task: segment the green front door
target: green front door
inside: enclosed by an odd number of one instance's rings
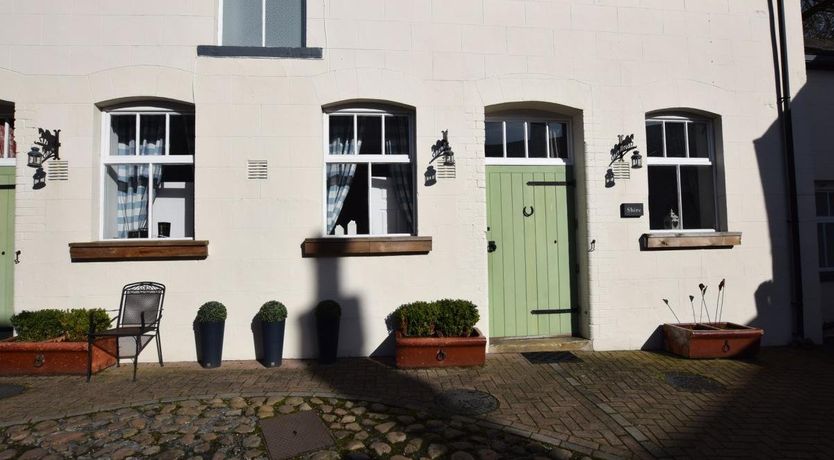
[[[490,337],[540,337],[572,335],[574,318],[573,266],[571,166],[487,166],[487,203]]]
[[[13,312],[13,278],[15,254],[14,239],[15,195],[15,167],[0,167],[0,338],[9,325],[9,320]]]

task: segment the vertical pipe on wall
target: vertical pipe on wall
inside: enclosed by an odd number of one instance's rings
[[[798,203],[793,126],[791,108],[791,93],[788,57],[784,0],[776,0],[777,4],[778,14],[774,14],[773,0],[769,0],[768,4],[771,21],[771,35],[778,103],[778,114],[780,122],[785,164],[785,173],[789,213],[788,221],[791,249],[791,305],[794,316],[793,333],[796,338],[805,338],[804,321],[804,302],[803,295],[799,233]],[[778,44],[776,38],[776,31],[778,27]]]

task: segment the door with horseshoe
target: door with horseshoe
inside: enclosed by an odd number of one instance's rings
[[[570,336],[574,331],[575,313],[573,268],[574,266],[572,198],[573,186],[571,166],[487,166],[487,226],[489,285],[490,337],[537,337]]]
[[[11,333],[10,318],[14,312],[13,305],[13,285],[14,267],[16,258],[14,242],[15,190],[15,167],[0,167],[0,340]]]

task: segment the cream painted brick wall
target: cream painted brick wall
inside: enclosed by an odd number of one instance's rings
[[[776,111],[766,7],[753,0],[455,0],[308,1],[308,44],[325,48],[321,60],[197,58],[195,46],[216,43],[216,0],[138,2],[94,0],[78,2],[14,2],[0,37],[0,99],[16,102],[20,146],[30,146],[38,126],[62,130],[62,157],[70,163],[70,180],[33,192],[29,168],[18,168],[17,242],[24,254],[16,273],[16,308],[114,306],[121,285],[140,279],[157,279],[169,287],[162,330],[168,360],[194,360],[190,326],[198,305],[213,298],[230,308],[225,355],[228,359],[252,359],[249,322],[262,302],[275,297],[289,307],[285,357],[314,356],[311,309],[323,297],[338,297],[345,308],[343,353],[363,355],[387,349],[384,317],[404,301],[444,297],[467,297],[481,306],[481,329],[488,330],[483,108],[494,104],[539,101],[575,108],[577,198],[580,330],[599,349],[639,348],[649,343],[658,324],[674,319],[660,299],[668,298],[682,320],[690,316],[687,296],[703,281],[714,287],[721,278],[728,278],[727,320],[765,325],[767,344],[786,343],[790,338],[785,219],[780,153],[774,140]],[[196,104],[196,237],[210,241],[208,259],[201,261],[70,264],[66,243],[98,239],[99,103],[142,96],[171,99]],[[300,245],[304,238],[322,234],[322,107],[342,100],[385,100],[415,107],[418,234],[433,236],[433,251],[427,256],[327,259],[301,259]],[[721,115],[729,229],[743,232],[743,244],[731,250],[639,251],[638,239],[648,229],[648,216],[630,221],[619,217],[620,202],[648,202],[646,167],[606,190],[603,178],[616,135],[634,133],[640,151],[645,151],[644,115],[651,110],[691,107]],[[426,188],[421,181],[434,143],[447,128],[457,159],[457,177]],[[269,160],[269,181],[246,180],[246,159]],[[801,41],[797,6],[791,6],[791,38]],[[45,286],[27,281],[44,277],[57,281]],[[805,82],[800,62],[795,80],[798,88]],[[592,239],[597,250],[586,252]]]

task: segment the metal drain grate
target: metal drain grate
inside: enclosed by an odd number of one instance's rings
[[[499,402],[495,397],[488,393],[476,390],[462,389],[444,391],[435,398],[435,403],[444,410],[454,415],[464,415],[468,416],[481,415],[496,410],[499,406]]]
[[[670,372],[665,374],[665,379],[666,383],[679,390],[695,393],[713,393],[725,391],[725,386],[716,380],[696,374],[684,372]]]
[[[11,384],[0,384],[0,399],[8,398],[22,393],[27,389],[24,387],[19,385]]]
[[[528,352],[520,353],[532,364],[550,364],[572,362],[582,362],[582,360],[571,352],[566,352]]]
[[[293,458],[302,454],[333,446],[334,442],[329,430],[322,421],[317,413],[310,411],[264,419],[259,422],[266,445],[268,449],[270,458],[276,460]]]

